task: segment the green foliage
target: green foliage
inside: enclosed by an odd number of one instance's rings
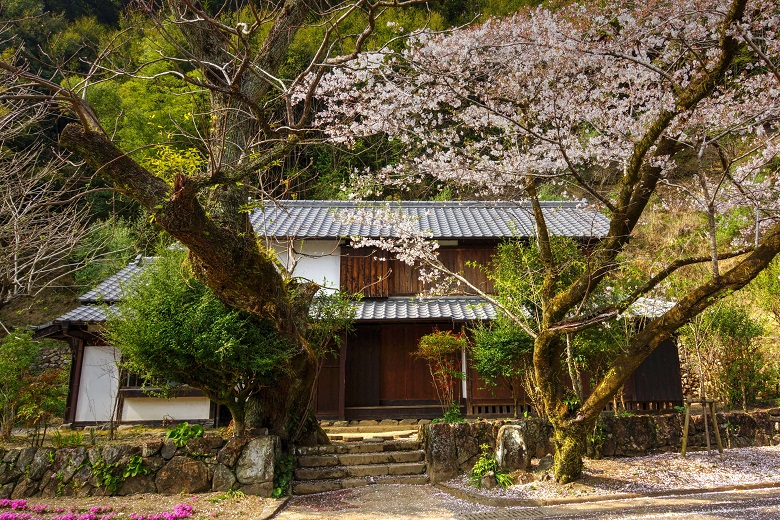
[[[182,150],[178,150],[169,145],[165,145],[158,148],[156,154],[150,157],[145,161],[145,165],[150,171],[170,184],[172,184],[176,175],[192,176],[196,174],[203,168],[205,161],[198,150],[193,148],[189,148]]]
[[[125,465],[120,471],[121,466],[120,462],[108,463],[101,457],[92,464],[92,474],[99,486],[103,487],[109,495],[116,495],[119,491],[127,478],[148,474],[148,470],[144,465],[142,456],[135,454]]]
[[[737,207],[728,212],[718,216],[717,220],[716,235],[717,241],[727,247],[732,245],[735,240],[741,241],[744,237],[744,230],[754,222],[754,216],[751,208],[745,207]]]
[[[604,430],[604,422],[599,418],[596,422],[592,431],[588,435],[586,441],[586,451],[588,456],[595,459],[598,459],[602,457],[602,453],[603,447],[606,437]]]
[[[534,241],[529,242],[517,240],[503,242],[498,246],[496,255],[488,272],[488,277],[493,281],[500,300],[515,316],[530,316],[528,320],[531,327],[535,329],[540,318],[538,311],[541,307],[541,292],[545,269],[540,258],[539,245]],[[557,268],[557,276],[552,291],[558,292],[574,281],[586,269],[586,259],[576,241],[565,237],[551,237],[550,244],[554,262]]]
[[[460,406],[456,403],[452,401],[448,410],[444,414],[444,422],[449,423],[458,423],[465,422],[465,420],[462,416]]]
[[[33,445],[42,445],[48,427],[53,419],[64,415],[67,392],[67,376],[64,370],[46,370],[24,378],[25,388],[18,410],[18,415],[22,425],[31,429],[30,435]]]
[[[241,490],[230,489],[208,499],[208,501],[212,503],[216,503],[227,500],[240,500],[245,498],[246,496]]]
[[[33,429],[32,440],[34,444],[42,444],[46,429],[52,419],[64,413],[67,384],[65,371],[57,370],[36,370],[35,363],[41,348],[41,344],[33,340],[31,332],[13,331],[0,341],[0,438],[9,439],[14,425],[21,424]]]
[[[180,448],[185,446],[188,440],[192,438],[199,438],[204,436],[204,428],[200,425],[191,425],[187,422],[182,422],[175,426],[174,428],[167,430],[165,438],[172,440],[176,446]]]
[[[500,384],[509,388],[516,402],[523,386],[523,376],[532,369],[533,339],[524,331],[501,315],[497,320],[489,324],[479,324],[471,329],[473,340],[473,344],[471,348],[471,358],[474,368],[489,387],[495,387]]]
[[[609,320],[571,336],[574,359],[578,366],[590,374],[594,381],[598,381],[609,369],[614,359],[627,348],[630,342],[635,335],[638,327],[631,318]]]
[[[339,291],[332,292],[320,291],[314,298],[310,307],[309,320],[306,330],[306,338],[313,351],[320,357],[337,348],[340,344],[344,332],[348,332],[354,323],[355,311],[355,304],[363,296],[359,294],[352,295]]]
[[[494,473],[497,483],[504,488],[508,487],[513,484],[513,480],[511,476],[500,471],[490,446],[487,444],[480,445],[481,451],[480,457],[473,467],[468,477],[469,484],[481,489],[481,484],[482,478],[490,472]]]
[[[92,475],[97,481],[99,486],[104,487],[106,491],[111,495],[118,493],[125,479],[125,478],[119,470],[119,462],[107,463],[102,457],[92,464]]]
[[[541,4],[540,0],[439,0],[430,3],[429,9],[442,16],[444,23],[448,26],[456,26],[466,24],[475,21],[484,21],[487,16],[505,16],[510,15],[522,8]]]
[[[441,418],[434,418],[431,422],[432,424],[443,423],[462,423],[467,421],[462,417],[460,406],[456,402],[452,402]]]
[[[93,223],[87,235],[76,248],[73,253],[74,261],[84,264],[74,275],[74,279],[79,285],[91,287],[104,280],[125,266],[136,254],[134,227],[121,218],[110,218],[105,221]]]
[[[748,287],[749,291],[758,307],[771,315],[777,326],[780,326],[780,258],[776,258],[773,262],[753,280]]]
[[[122,351],[125,368],[158,386],[162,395],[173,395],[178,385],[184,384],[200,389],[211,399],[228,407],[236,423],[242,425],[246,399],[267,385],[271,385],[288,370],[288,361],[300,349],[281,337],[272,324],[226,306],[204,285],[192,277],[186,266],[182,264],[183,252],[168,251],[150,265],[128,289],[126,299],[118,306],[119,312],[110,314],[107,324],[107,338]]]
[[[22,403],[26,392],[25,382],[32,373],[32,365],[38,355],[39,345],[33,341],[31,332],[13,331],[0,341],[0,413],[0,438],[9,439],[17,417],[18,408]]]
[[[704,382],[710,393],[726,402],[733,407],[740,404],[744,410],[763,389],[769,386],[770,373],[767,369],[768,362],[756,339],[763,334],[763,328],[760,323],[753,319],[744,307],[738,305],[731,299],[709,308],[680,330],[680,342],[690,353],[690,361],[704,378]]]
[[[72,448],[81,446],[84,440],[83,435],[79,432],[72,432],[64,436],[59,430],[55,430],[51,437],[52,444],[56,449],[65,448]]]
[[[146,475],[149,471],[144,465],[142,456],[136,455],[131,457],[131,458],[126,464],[122,474],[123,479],[134,477],[141,475]]]
[[[94,17],[80,17],[67,24],[51,38],[47,45],[47,50],[55,60],[64,64],[62,68],[69,71],[88,72],[89,63],[98,57],[103,41],[108,37],[109,30],[106,26],[101,24]]]
[[[295,462],[296,458],[292,455],[288,455],[277,460],[274,475],[274,488],[271,497],[274,498],[278,498],[289,495],[291,490],[291,485],[293,478]]]

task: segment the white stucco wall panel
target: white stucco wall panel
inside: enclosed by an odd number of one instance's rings
[[[94,422],[98,423],[110,421],[115,404],[119,380],[117,362],[119,355],[118,351],[110,346],[85,346],[82,369],[79,386],[75,415],[75,422]]]
[[[341,248],[337,240],[295,240],[294,245],[294,252],[296,263],[292,275],[313,281],[329,289],[338,289],[340,285],[340,276]],[[273,247],[281,263],[286,266],[292,266],[288,253],[288,244],[275,244]]]
[[[209,419],[210,409],[210,400],[205,397],[181,397],[168,399],[143,397],[145,398],[124,398],[122,421],[126,422],[145,421],[160,421],[167,419],[178,421],[205,420]]]

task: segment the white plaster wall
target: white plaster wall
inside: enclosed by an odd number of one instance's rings
[[[161,421],[168,418],[178,421],[187,420],[202,420],[209,419],[210,405],[209,399],[205,397],[181,397],[168,399],[144,397],[146,398],[124,398],[122,421]]]
[[[117,361],[119,357],[118,351],[110,346],[85,346],[82,369],[75,414],[75,422],[106,422],[110,421],[119,383]]]
[[[340,285],[340,261],[341,249],[337,240],[296,240],[294,244],[295,256],[297,263],[293,272],[293,276],[304,278],[312,281],[330,289],[338,289]],[[293,265],[289,261],[287,244],[276,244],[274,248],[280,261],[286,266]]]

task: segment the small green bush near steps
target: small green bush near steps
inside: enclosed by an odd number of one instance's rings
[[[492,471],[494,474],[497,482],[502,488],[506,488],[512,485],[513,481],[512,477],[508,474],[501,472],[488,444],[482,444],[480,447],[482,451],[480,457],[470,472],[468,479],[470,485],[481,488],[482,478],[488,473]]]

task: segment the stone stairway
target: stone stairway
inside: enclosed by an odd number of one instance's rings
[[[428,477],[426,473],[425,454],[417,440],[376,438],[372,439],[334,442],[330,445],[296,448],[297,462],[292,486],[293,494],[302,495],[375,484],[428,484]]]

